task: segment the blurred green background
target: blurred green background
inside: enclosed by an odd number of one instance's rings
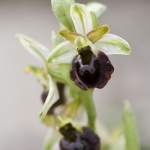
[[[48,130],[48,128],[41,124],[38,115],[42,105],[40,101],[40,97],[42,92],[42,88],[35,79],[32,74],[27,75],[24,71],[24,66],[27,64],[33,64],[37,65],[40,63],[26,51],[15,38],[14,34],[20,32],[38,41],[50,49],[52,48],[51,37],[51,31],[54,30],[56,31],[60,29],[58,23],[52,12],[50,0],[0,0],[0,39],[1,43],[0,66],[0,144],[0,150],[41,150],[42,142]],[[110,56],[110,59],[115,68],[112,78],[104,89],[100,90],[95,90],[94,95],[94,100],[96,104],[97,114],[98,118],[111,130],[121,122],[121,112],[123,107],[123,103],[125,99],[129,100],[135,112],[142,150],[150,150],[150,145],[149,141],[150,137],[150,83],[149,85],[150,79],[150,45],[150,0],[101,0],[100,2],[107,5],[108,9],[101,19],[100,24],[108,24],[110,28],[110,32],[119,36],[128,41],[131,47],[132,51],[131,55],[127,56],[115,55]],[[76,2],[87,4],[91,0],[76,0]]]

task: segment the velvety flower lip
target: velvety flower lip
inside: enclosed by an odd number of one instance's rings
[[[98,88],[100,89],[104,87],[107,83],[111,77],[112,72],[113,74],[114,68],[109,59],[103,52],[99,51],[98,52],[98,56],[95,56],[91,50],[92,49],[88,46],[84,48],[80,54],[80,55],[75,56],[75,57],[72,62],[72,68],[70,72],[70,77],[75,83],[78,86],[82,89],[85,90],[87,90],[91,88]]]
[[[100,148],[100,138],[90,129],[86,127],[84,127],[82,128],[82,132],[77,131],[72,125],[73,124],[69,123],[67,124],[63,127],[60,128],[60,131],[61,133],[64,137],[65,138],[61,140],[60,145],[61,150],[99,150]]]

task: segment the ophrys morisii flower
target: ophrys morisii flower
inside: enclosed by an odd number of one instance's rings
[[[70,18],[73,20],[69,20],[73,25],[71,29],[61,20],[59,15],[58,17],[56,12],[55,14],[62,24],[66,25],[66,28],[70,29],[70,31],[66,30],[62,30],[58,33],[70,42],[65,45],[64,48],[68,46],[72,46],[73,49],[77,51],[76,56],[75,55],[71,57],[68,55],[69,59],[73,59],[72,64],[72,68],[70,72],[70,76],[71,78],[75,83],[77,85],[84,90],[87,90],[93,88],[103,88],[111,77],[112,72],[113,73],[114,69],[107,55],[112,54],[126,54],[126,55],[130,53],[130,48],[127,42],[121,38],[115,35],[109,34],[108,35],[109,29],[107,25],[105,25],[98,27],[98,21],[94,12],[90,12],[86,6],[81,4],[72,4],[70,7]],[[64,59],[68,60],[67,55]],[[65,15],[65,11],[61,13]],[[69,50],[72,51],[72,49]]]

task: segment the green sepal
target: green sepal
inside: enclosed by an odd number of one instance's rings
[[[77,36],[82,36],[80,34],[73,32],[72,32],[65,30],[61,30],[60,29],[59,34],[71,42],[74,43]]]
[[[90,13],[92,19],[93,29],[95,29],[99,27],[99,23],[97,18],[94,12],[92,10]]]
[[[132,109],[128,101],[126,101],[125,104],[123,112],[123,122],[125,135],[126,143],[126,150],[140,150],[139,143],[139,141],[137,131],[135,120]]]
[[[76,50],[76,46],[72,43],[70,41],[66,41],[56,46],[51,52],[48,56],[47,61],[47,62],[51,64],[53,63],[57,64],[62,63],[71,63],[73,58],[74,58],[77,53],[75,50]]]
[[[94,45],[96,49],[101,51],[105,53],[106,55],[117,54],[129,55],[131,51],[130,47],[127,41],[126,41],[120,37],[112,34],[105,34],[102,38],[95,43],[94,44]]]
[[[102,26],[101,26],[96,29],[91,31],[86,35],[89,40],[93,43],[94,43],[103,37],[103,35],[105,35],[108,31],[109,33],[109,29],[108,25],[104,25]]]
[[[70,14],[70,9],[72,4],[74,4],[74,0],[51,0],[52,8],[53,11],[58,20],[70,31],[75,32],[75,28],[71,17]]]
[[[52,31],[52,41],[53,47],[55,47],[61,43],[65,41],[64,40],[59,34],[54,31]]]
[[[47,66],[47,64],[46,60],[45,55],[44,53],[49,51],[48,49],[41,44],[34,40],[29,37],[26,36],[20,33],[15,35],[17,36],[16,37],[23,46],[34,56],[40,61],[45,63],[45,66]]]
[[[95,14],[98,20],[106,10],[107,8],[107,6],[98,2],[89,2],[86,6],[88,7],[86,8],[90,11],[93,11]]]
[[[92,19],[90,13],[87,9],[85,5],[76,3],[77,4],[73,4],[71,7],[71,11],[70,12],[74,25],[76,29],[76,32],[84,36],[93,29],[92,24]]]

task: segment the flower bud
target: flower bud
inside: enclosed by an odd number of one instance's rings
[[[70,77],[75,83],[78,86],[82,89],[85,90],[87,90],[91,88],[98,88],[100,89],[104,87],[107,83],[111,77],[112,72],[113,74],[114,68],[109,60],[109,59],[103,52],[99,51],[97,51],[97,56],[93,53],[89,45],[86,47],[82,48],[82,50],[78,50],[79,55],[78,55],[73,59],[72,64],[72,68],[70,72]]]

